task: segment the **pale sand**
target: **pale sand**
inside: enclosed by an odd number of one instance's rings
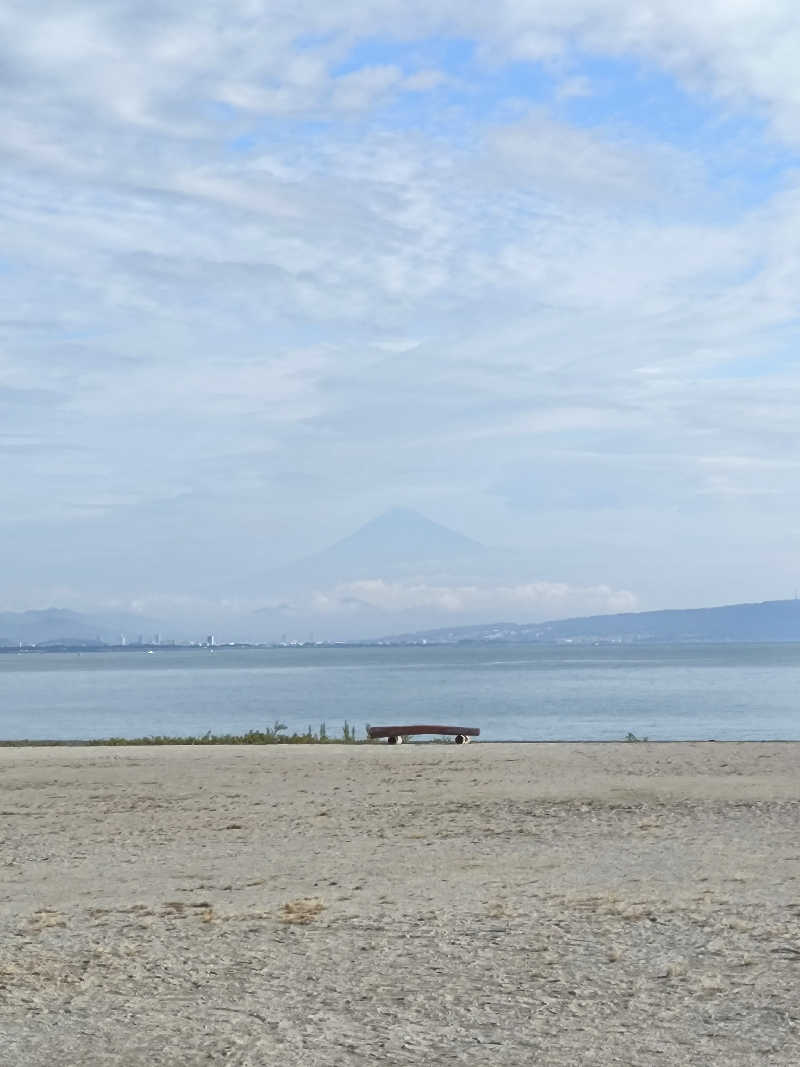
[[[800,1064],[800,744],[681,744],[65,749],[0,750],[3,873],[0,888],[0,1060],[7,1067],[230,1064],[331,1065],[427,1064],[516,1065]]]

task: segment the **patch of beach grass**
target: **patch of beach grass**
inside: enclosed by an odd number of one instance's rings
[[[302,898],[283,904],[281,911],[281,919],[284,923],[298,925],[309,925],[325,908],[324,901],[318,897]]]
[[[358,728],[345,720],[341,736],[329,736],[324,721],[316,732],[310,725],[304,733],[287,733],[287,725],[277,720],[273,725],[262,730],[252,730],[237,734],[215,734],[210,731],[204,734],[192,735],[151,735],[139,737],[114,737],[80,740],[35,740],[25,739],[0,741],[0,747],[7,747],[144,746],[183,745],[258,745],[281,744],[363,744],[368,743],[366,739],[358,739]]]

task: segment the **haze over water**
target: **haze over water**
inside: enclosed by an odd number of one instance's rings
[[[655,740],[723,740],[800,739],[800,644],[763,645],[612,647],[465,647],[224,650],[187,652],[0,655],[0,739],[87,739],[114,736],[177,735],[240,732],[284,722],[290,731],[317,730],[324,720],[331,736],[339,735],[345,719],[363,733],[367,723],[441,722],[480,726],[482,740],[622,740],[628,732]]]

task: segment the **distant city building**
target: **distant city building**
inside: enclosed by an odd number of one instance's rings
[[[206,639],[206,643],[209,647],[213,647],[215,644],[215,638],[214,634],[209,634]]]

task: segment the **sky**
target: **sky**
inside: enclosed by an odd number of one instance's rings
[[[479,575],[433,597],[451,622],[466,621],[464,588],[486,617],[538,618],[630,607],[645,609],[791,597],[800,582],[800,375],[798,347],[800,259],[800,11],[792,0],[712,0],[691,6],[668,0],[497,0],[376,0],[328,5],[297,0],[53,2],[5,0],[0,12],[0,368],[0,608],[130,609],[161,617],[226,609],[247,614],[270,600],[269,573],[322,548],[390,508],[410,508],[520,560],[514,575]],[[375,611],[384,585],[392,602],[424,608],[432,600],[423,575],[402,586],[370,573]],[[336,596],[319,589],[326,620],[336,615]]]

